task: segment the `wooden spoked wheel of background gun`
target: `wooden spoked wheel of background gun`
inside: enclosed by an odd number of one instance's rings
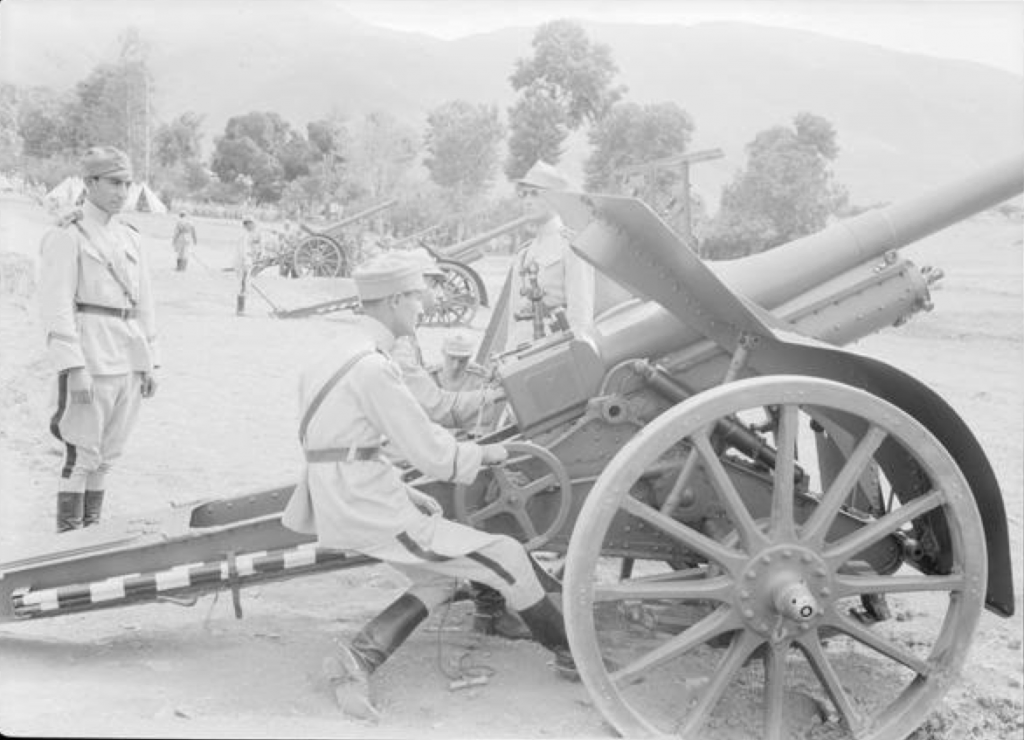
[[[669,734],[687,740],[808,738],[890,740],[907,737],[935,709],[961,668],[984,604],[987,570],[985,538],[977,506],[959,466],[930,432],[903,411],[860,389],[805,376],[771,376],[726,384],[694,396],[657,417],[619,451],[594,484],[578,516],[568,549],[563,600],[572,653],[593,702],[623,737]],[[612,528],[638,524],[658,530],[689,556],[692,566],[679,570],[655,561],[638,561],[632,575],[624,580],[601,549]],[[716,421],[730,417],[753,427],[764,419],[766,406],[777,414],[774,469],[758,466],[713,441]],[[674,459],[690,468],[690,497],[668,517],[650,497],[650,482],[637,486],[645,471]],[[850,436],[849,454],[825,486],[815,470],[815,420],[837,422]],[[883,509],[869,512],[854,508],[860,479],[877,470],[885,497]],[[866,620],[857,608],[868,594],[886,595],[896,619]],[[696,454],[695,467],[681,462]]]
[[[422,325],[441,326],[454,326],[459,325],[470,326],[482,302],[479,286],[470,269],[455,261],[439,260],[437,264],[444,276],[435,292],[435,303],[430,311],[424,313],[421,321]]]
[[[300,277],[341,277],[348,276],[351,271],[348,257],[344,248],[337,240],[322,234],[316,234],[304,238],[295,249],[292,261],[295,273]]]
[[[473,527],[490,531],[499,531],[519,538],[527,550],[537,549],[546,543],[563,528],[569,518],[572,502],[572,484],[565,468],[554,454],[542,447],[528,442],[505,442],[505,446],[509,452],[509,460],[490,468],[472,485],[457,485],[454,490],[454,506],[457,520]]]

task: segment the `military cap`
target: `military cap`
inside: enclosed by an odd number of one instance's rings
[[[462,332],[456,332],[446,336],[442,344],[442,352],[446,355],[453,357],[470,357],[473,352],[473,342],[469,335]]]
[[[409,250],[403,253],[406,258],[419,265],[422,271],[425,276],[444,277],[445,273],[441,270],[436,261],[425,248],[420,247]]]
[[[386,254],[375,257],[360,266],[352,273],[360,299],[364,301],[378,300],[393,295],[409,291],[426,290],[426,286],[421,265],[407,258],[392,254]]]
[[[119,177],[130,180],[132,176],[132,167],[130,159],[126,153],[112,146],[97,146],[89,149],[83,157],[81,162],[82,174],[83,178],[102,177]]]
[[[553,166],[539,159],[516,184],[520,186],[547,189],[563,190],[572,188],[571,182]]]

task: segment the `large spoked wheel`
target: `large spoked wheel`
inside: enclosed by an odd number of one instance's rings
[[[301,277],[340,277],[349,275],[349,268],[347,256],[339,242],[325,235],[318,234],[307,237],[296,247],[293,259],[294,272]]]
[[[682,738],[856,738],[857,740],[896,740],[910,734],[938,704],[961,666],[982,610],[987,576],[986,549],[981,520],[967,483],[952,457],[922,425],[887,402],[858,389],[812,377],[767,377],[731,383],[699,394],[659,416],[616,454],[592,489],[577,519],[567,555],[564,593],[567,633],[583,681],[604,717],[625,737],[672,735]],[[690,553],[692,567],[639,561],[631,576],[620,580],[601,553],[612,532],[654,528]],[[775,469],[758,470],[737,451],[723,453],[716,431],[720,419],[739,420],[754,426],[770,413],[777,417]],[[853,444],[825,484],[816,478],[813,421],[829,419],[841,424]],[[937,520],[947,529],[950,564],[941,575],[911,567],[908,554],[927,538],[920,535],[927,522]],[[673,461],[670,490],[683,486],[692,494],[669,516],[661,512],[666,496],[652,501],[644,472]],[[859,483],[879,465],[885,494],[883,510],[867,511],[853,508]],[[888,596],[896,619],[874,622],[857,609],[864,596]],[[912,495],[907,494],[906,481],[890,463],[916,468]],[[905,481],[898,492],[893,490],[891,477]]]
[[[441,326],[470,325],[478,310],[482,300],[479,284],[473,272],[462,264],[451,261],[438,261],[438,267],[444,273],[444,277],[433,293],[435,300],[434,307],[423,315],[422,323],[426,325]]]
[[[453,501],[457,520],[479,529],[486,521],[506,516],[512,523],[513,535],[520,534],[527,550],[534,550],[547,543],[565,524],[570,513],[572,502],[572,486],[567,472],[557,457],[545,448],[526,442],[506,442],[505,446],[511,455],[502,465],[490,469],[490,475],[483,477],[482,483],[455,486]]]

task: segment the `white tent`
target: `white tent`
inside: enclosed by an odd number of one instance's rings
[[[81,177],[75,176],[69,176],[47,193],[47,198],[53,200],[61,207],[67,207],[78,205],[84,193],[85,186]]]
[[[168,210],[166,206],[146,183],[133,183],[129,190],[127,205],[125,206],[126,210],[131,210],[155,213],[167,213]]]
[[[164,214],[168,212],[167,208],[151,188],[146,183],[133,183],[129,189],[125,211],[139,211]],[[59,207],[64,208],[79,205],[83,196],[85,187],[84,182],[81,177],[71,175],[47,193],[47,198],[51,199],[57,203]]]

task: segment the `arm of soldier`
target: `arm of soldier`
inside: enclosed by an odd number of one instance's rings
[[[587,330],[593,323],[594,316],[595,274],[594,267],[580,257],[566,244],[564,250],[564,264],[566,307],[566,317],[571,328]]]
[[[139,256],[139,298],[137,307],[139,312],[139,323],[144,333],[149,350],[154,370],[161,366],[160,348],[158,340],[155,307],[147,251],[137,240],[136,245]],[[147,398],[155,395],[157,388],[157,381],[153,371],[143,373],[142,395]]]
[[[441,389],[416,357],[416,350],[413,343],[404,338],[398,338],[391,350],[390,355],[401,371],[403,381],[431,421],[443,425],[452,423],[450,418],[453,405],[452,394]]]
[[[40,315],[46,336],[47,354],[52,364],[59,373],[68,373],[68,389],[73,403],[89,403],[92,399],[92,379],[85,366],[85,360],[75,315],[75,305],[78,277],[78,246],[76,240],[66,229],[55,229],[46,235],[41,244],[39,293]]]
[[[469,442],[458,442],[451,433],[431,421],[423,409],[403,382],[400,369],[394,364],[381,357],[370,357],[353,368],[353,382],[359,392],[360,406],[367,417],[416,468],[435,478],[467,484],[474,480],[482,464],[500,461],[500,452]]]

